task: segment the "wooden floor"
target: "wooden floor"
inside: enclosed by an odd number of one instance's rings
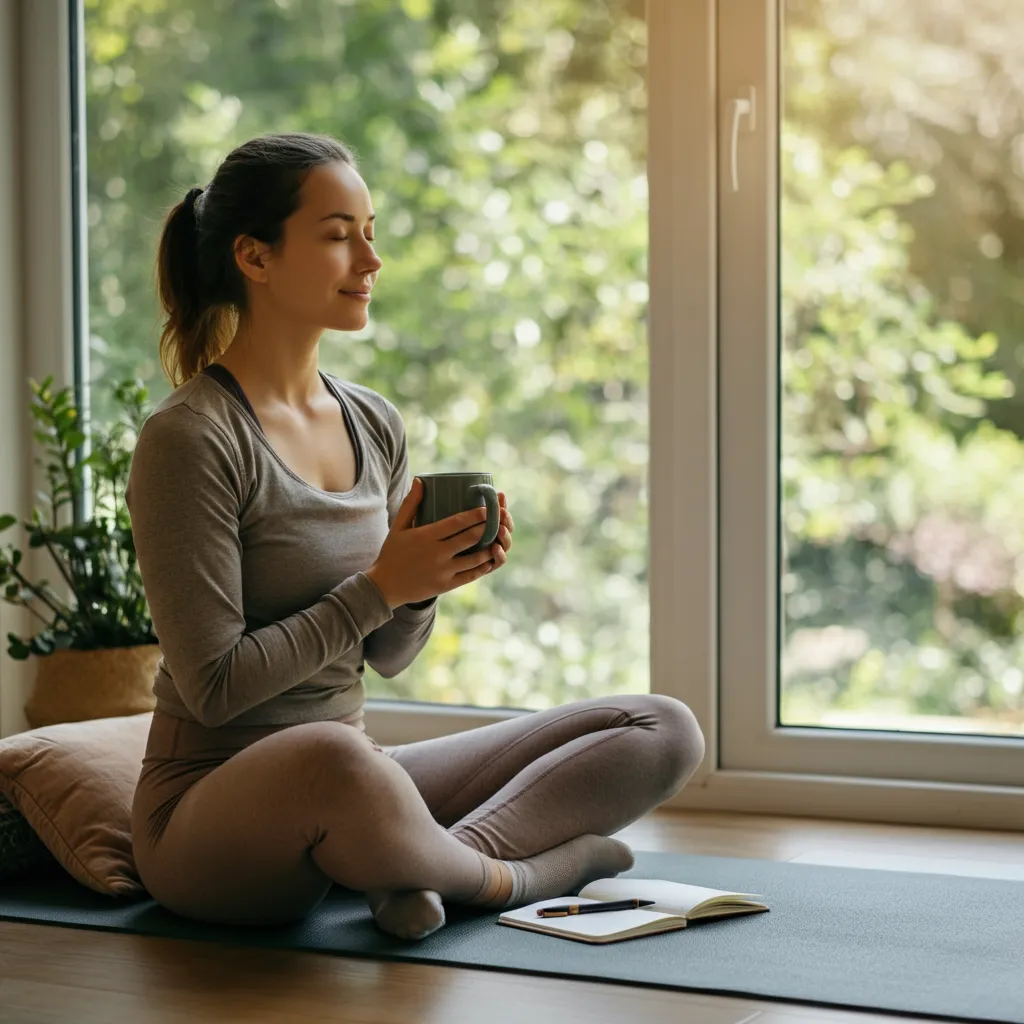
[[[626,1021],[648,1024],[795,1024],[923,1020],[768,1001],[733,998],[468,969],[392,963],[302,952],[231,948],[205,943],[0,921],[0,1020],[7,1024],[174,1024],[198,1021],[290,1022],[341,1021],[363,1024],[599,1024]],[[940,829],[705,812],[664,812],[649,816],[618,835],[638,850],[654,850],[918,870],[1024,879],[1024,834]]]

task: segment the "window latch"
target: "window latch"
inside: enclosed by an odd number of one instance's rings
[[[728,105],[731,123],[730,136],[730,160],[732,191],[736,193],[739,189],[738,164],[738,142],[741,118],[748,117],[747,131],[752,132],[756,129],[756,90],[752,86],[748,88],[746,97],[733,98]]]

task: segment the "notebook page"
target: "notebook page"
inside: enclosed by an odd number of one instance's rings
[[[581,905],[598,901],[574,897],[562,897],[543,901],[502,913],[499,921],[520,921],[540,924],[560,933],[593,937],[603,937],[620,933],[656,921],[671,919],[673,915],[654,912],[648,909],[613,911],[607,913],[575,915],[553,918],[539,918],[536,912],[539,908],[567,903],[577,903]]]
[[[697,906],[707,900],[717,896],[726,896],[734,898],[759,900],[764,898],[758,894],[740,893],[657,879],[625,878],[609,878],[591,882],[582,889],[575,901],[581,903],[584,897],[599,900],[618,900],[636,897],[655,900],[655,904],[646,910],[674,914],[687,915]],[[574,901],[570,897],[566,902]]]

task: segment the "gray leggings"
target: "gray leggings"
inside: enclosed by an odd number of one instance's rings
[[[659,694],[587,699],[436,739],[382,749],[364,731],[361,718],[284,726],[208,728],[155,711],[133,808],[132,839],[136,864],[144,884],[156,901],[184,916],[218,923],[267,924],[297,920],[316,907],[334,882],[358,891],[429,889],[454,902],[467,902],[481,884],[480,854],[505,860],[527,858],[585,833],[612,835],[679,791],[704,758],[704,739],[696,718],[683,702]]]

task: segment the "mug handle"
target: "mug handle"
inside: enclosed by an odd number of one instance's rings
[[[489,546],[496,540],[500,525],[500,505],[496,488],[490,484],[480,483],[470,486],[468,493],[473,496],[479,494],[484,497],[487,510],[484,533],[477,545],[474,550],[481,550]]]

